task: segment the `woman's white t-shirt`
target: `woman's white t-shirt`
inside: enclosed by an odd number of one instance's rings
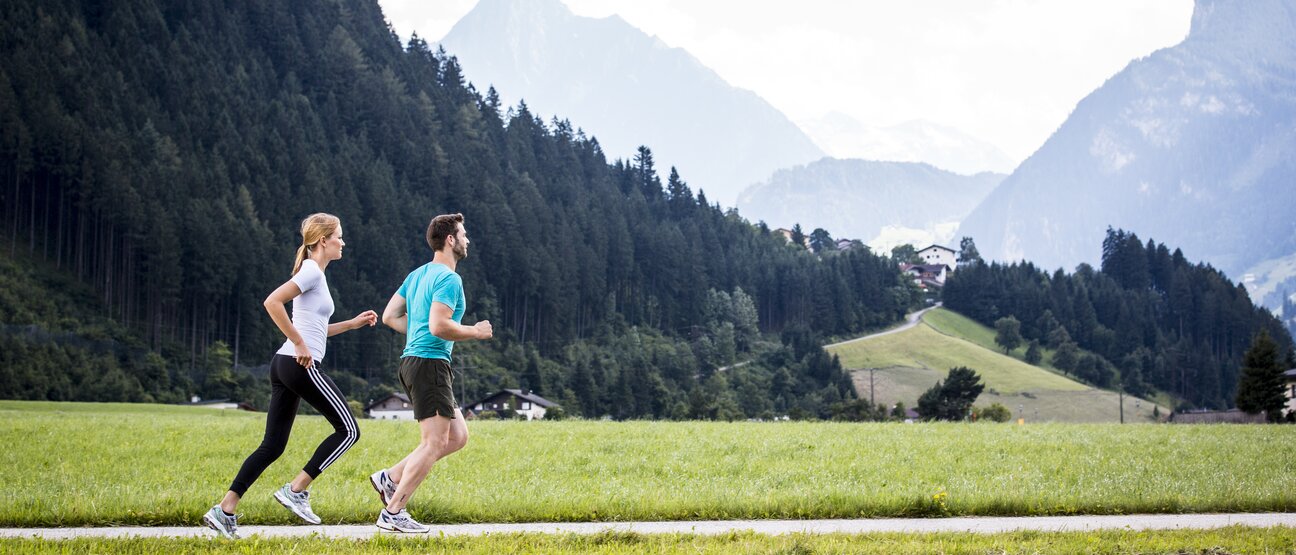
[[[293,299],[292,321],[315,360],[322,361],[325,355],[326,343],[329,319],[334,311],[334,304],[323,272],[314,260],[304,259],[297,273],[290,279],[301,289],[301,294]],[[289,339],[276,353],[295,357],[294,346]]]

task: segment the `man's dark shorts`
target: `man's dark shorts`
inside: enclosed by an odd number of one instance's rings
[[[453,419],[457,405],[453,394],[452,373],[449,363],[442,359],[430,359],[410,356],[402,358],[398,372],[398,376],[412,403],[416,421],[437,415]]]

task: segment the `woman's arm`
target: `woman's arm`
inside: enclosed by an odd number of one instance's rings
[[[327,335],[331,337],[338,334],[365,326],[374,326],[378,320],[375,312],[371,310],[366,310],[355,317],[349,320],[329,324]]]
[[[291,321],[284,305],[301,294],[301,290],[295,282],[289,280],[273,291],[264,301],[263,305],[274,323],[294,346],[294,356],[298,364],[304,367],[310,367],[313,363],[313,358],[302,337]]]

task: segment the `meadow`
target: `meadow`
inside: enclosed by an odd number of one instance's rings
[[[186,553],[238,554],[242,555],[296,553],[329,554],[375,553],[412,553],[699,554],[758,553],[809,555],[817,553],[894,554],[1000,554],[1081,553],[1102,554],[1159,553],[1224,555],[1230,553],[1296,553],[1296,530],[1289,528],[1261,528],[1231,527],[1211,530],[1064,532],[1055,533],[1023,532],[991,534],[822,534],[765,535],[752,533],[736,533],[711,536],[684,534],[647,535],[611,532],[587,536],[579,535],[508,534],[479,537],[395,537],[383,534],[367,540],[291,539],[248,538],[237,542],[208,539],[118,539],[30,540],[0,539],[0,551],[17,555],[52,553],[69,554],[113,553],[139,555]]]
[[[903,332],[832,347],[828,351],[839,356],[844,367],[851,369],[855,386],[861,397],[889,405],[901,401],[911,408],[923,392],[945,377],[950,367],[961,366],[972,368],[981,376],[986,388],[976,403],[979,407],[1000,402],[1018,416],[1030,421],[1085,422],[1119,422],[1122,402],[1116,392],[1094,388],[1065,376],[1048,364],[1053,351],[1043,348],[1044,360],[1039,367],[1024,363],[1025,346],[1006,354],[994,344],[994,330],[946,309],[936,309],[925,314],[920,324]],[[1167,408],[1151,401],[1125,396],[1124,401],[1125,419],[1130,422],[1153,422],[1155,409],[1162,415],[1167,415]],[[867,368],[874,368],[871,385],[870,378]]]
[[[933,424],[793,422],[718,422],[484,421],[470,424],[472,438],[467,448],[437,466],[410,506],[412,515],[429,523],[895,517],[904,516],[1105,514],[1296,510],[1296,458],[1290,457],[1296,426],[1229,426],[945,423]],[[151,405],[83,404],[2,401],[0,442],[10,447],[0,454],[0,526],[189,525],[220,498],[244,457],[260,441],[264,414]],[[360,442],[316,482],[311,501],[325,523],[367,523],[379,509],[367,474],[402,457],[418,438],[410,422],[362,420]],[[244,524],[291,524],[296,520],[270,497],[273,490],[293,477],[328,427],[321,417],[301,416],[287,452],[248,493],[240,509]]]

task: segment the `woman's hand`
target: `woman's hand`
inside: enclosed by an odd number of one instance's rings
[[[368,310],[359,314],[351,320],[352,324],[352,329],[357,329],[366,326],[366,325],[371,327],[376,325],[378,318],[374,310]]]
[[[307,347],[304,343],[294,343],[294,357],[297,363],[303,367],[308,369],[313,367],[314,362],[313,357]]]

